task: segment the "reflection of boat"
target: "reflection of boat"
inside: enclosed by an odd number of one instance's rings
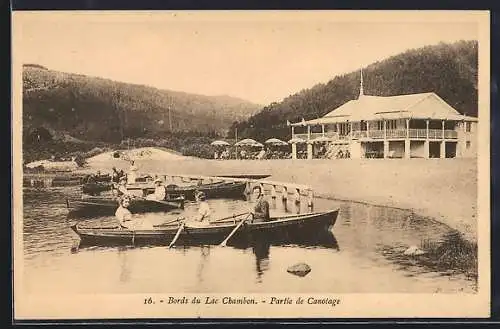
[[[114,213],[118,207],[118,202],[116,197],[110,196],[93,196],[83,195],[79,198],[67,198],[66,203],[69,210],[74,213],[90,214],[97,215],[114,214]],[[184,206],[184,197],[180,196],[167,196],[165,200],[159,201],[153,200],[149,200],[142,198],[131,198],[129,209],[132,213],[140,213],[160,211],[168,211],[174,209],[182,209]]]
[[[270,241],[289,241],[293,243],[300,243],[307,240],[316,240],[330,230],[336,222],[339,209],[330,211],[272,217],[270,222],[252,223],[246,222],[233,236],[229,244],[254,240],[255,237],[264,238]],[[133,243],[138,245],[143,244],[169,244],[174,238],[178,232],[179,224],[166,225],[152,230],[142,230],[132,231],[115,226],[107,227],[85,227],[75,223],[72,228],[79,236],[82,244],[101,245],[128,244]],[[229,235],[238,224],[233,219],[210,224],[206,226],[190,226],[186,224],[185,228],[180,231],[176,245],[219,244]]]

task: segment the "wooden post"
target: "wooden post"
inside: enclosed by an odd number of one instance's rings
[[[309,211],[313,212],[313,204],[314,198],[314,194],[312,189],[311,188],[308,192],[308,205]]]
[[[282,201],[283,211],[286,212],[288,211],[287,208],[288,190],[286,186],[284,186],[283,185],[281,194],[282,193],[281,197]]]
[[[322,124],[322,136],[325,137],[325,126],[326,125]]]
[[[294,126],[291,126],[291,136],[293,140],[294,137]]]
[[[385,139],[387,139],[387,127],[386,129],[387,123],[385,119],[383,122],[384,138]]]
[[[288,198],[288,191],[287,186],[283,186],[282,191],[282,200],[286,202]]]
[[[446,121],[442,120],[442,139],[446,138],[445,137],[445,122]]]
[[[307,127],[307,132],[308,142],[311,138],[311,127],[309,124]]]
[[[409,138],[409,121],[411,120],[407,119],[406,120],[406,138]]]
[[[366,131],[367,133],[367,137],[369,137],[369,130],[370,122],[368,121],[366,121],[366,129],[367,127]]]
[[[295,202],[296,204],[301,202],[300,195],[300,190],[299,188],[295,188],[295,191],[294,196]]]
[[[426,139],[429,139],[429,119],[427,119],[426,122]]]
[[[272,199],[276,199],[276,185],[272,185],[271,188],[271,195]]]

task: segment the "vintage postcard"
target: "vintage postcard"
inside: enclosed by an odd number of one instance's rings
[[[91,11],[13,12],[13,209],[14,316],[15,320],[76,319],[200,318],[401,318],[488,317],[490,312],[490,187],[489,12],[483,11]]]

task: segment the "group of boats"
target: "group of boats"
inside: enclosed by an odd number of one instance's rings
[[[212,220],[209,225],[192,225],[179,218],[157,225],[150,229],[129,230],[118,225],[109,225],[87,226],[78,222],[70,227],[80,237],[80,245],[116,245],[127,244],[140,245],[147,244],[190,245],[206,245],[236,243],[264,238],[270,241],[286,240],[299,242],[306,237],[321,237],[325,232],[329,232],[336,222],[339,209],[322,212],[311,212],[303,214],[288,214],[272,217],[266,222],[252,222],[248,213]],[[152,200],[146,197],[155,190],[152,180],[147,178],[126,186],[133,196],[129,208],[131,213],[142,213],[158,211],[166,212],[175,209],[184,209],[184,203],[194,201],[196,193],[203,192],[208,199],[222,198],[235,199],[244,199],[247,185],[245,181],[225,180],[208,184],[190,183],[181,186],[172,184],[164,186],[166,191],[164,200]],[[82,184],[82,193],[80,197],[70,197],[66,199],[66,204],[71,214],[84,216],[113,215],[118,206],[117,198],[113,193],[112,182],[102,181],[94,181]],[[87,193],[90,187],[85,184],[92,184],[93,193]],[[99,192],[95,192],[97,183]]]

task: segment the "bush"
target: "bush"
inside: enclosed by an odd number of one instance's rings
[[[194,156],[196,157],[209,159],[213,158],[214,151],[212,147],[208,144],[187,144],[181,148],[181,151],[182,155],[187,156]]]

